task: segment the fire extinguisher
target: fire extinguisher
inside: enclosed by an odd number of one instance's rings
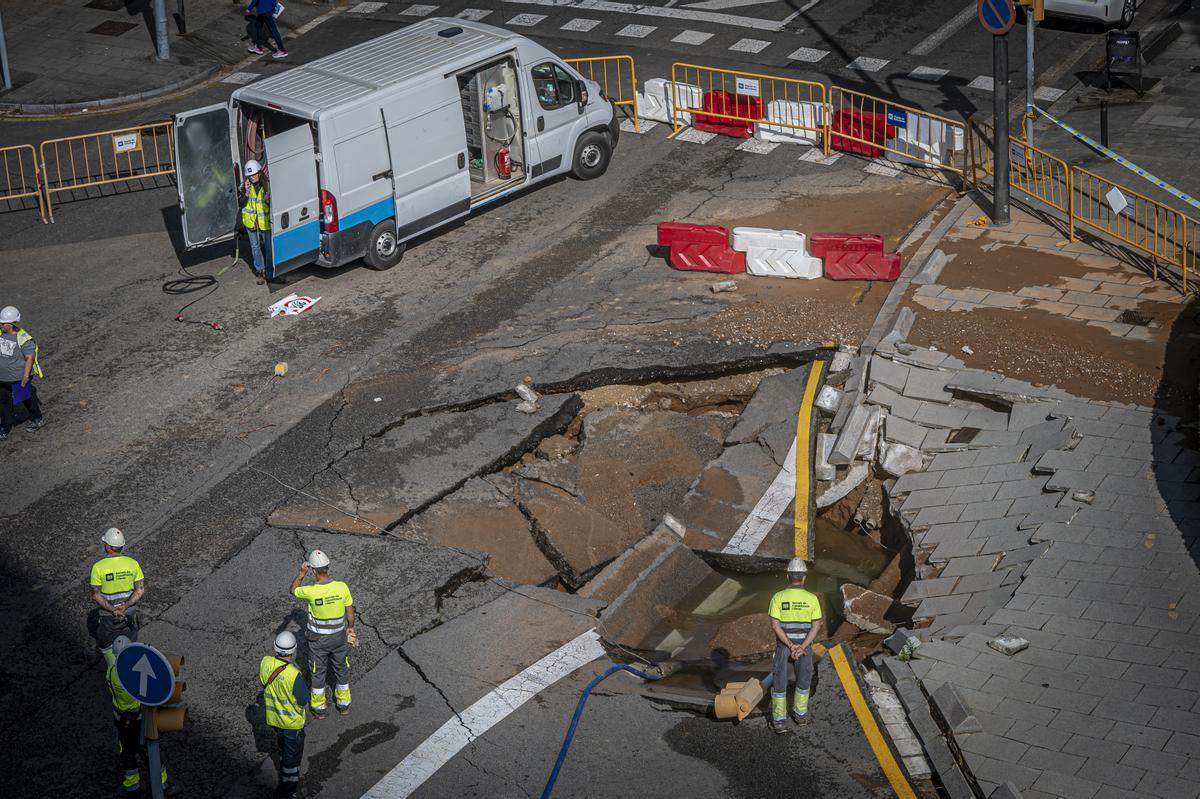
[[[502,146],[496,153],[495,162],[499,176],[503,179],[510,179],[512,170],[508,147]]]

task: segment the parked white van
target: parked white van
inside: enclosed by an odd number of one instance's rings
[[[177,177],[184,241],[189,249],[232,238],[238,214],[237,192],[246,160],[257,159],[269,179],[271,226],[268,278],[309,263],[333,268],[361,257],[373,269],[388,269],[401,259],[406,241],[528,186],[567,172],[587,181],[605,173],[620,133],[615,108],[596,85],[537,43],[509,31],[460,19],[432,18],[238,89],[226,103],[178,114],[174,119]]]

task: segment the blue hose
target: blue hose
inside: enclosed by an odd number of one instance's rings
[[[573,737],[583,712],[587,699],[591,692],[598,684],[617,671],[627,671],[645,680],[652,681],[660,679],[662,675],[653,675],[636,669],[626,664],[619,664],[609,668],[590,681],[583,691],[579,700],[560,751],[551,774],[542,795],[542,799],[549,799],[572,742]]]

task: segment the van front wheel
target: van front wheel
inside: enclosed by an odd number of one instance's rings
[[[612,151],[612,146],[607,134],[593,131],[582,134],[577,142],[573,165],[573,175],[580,180],[589,180],[599,177],[605,173],[610,162]]]
[[[383,271],[391,268],[402,260],[406,245],[398,241],[395,226],[392,221],[385,221],[375,226],[370,235],[367,248],[363,260],[369,268],[378,271]]]

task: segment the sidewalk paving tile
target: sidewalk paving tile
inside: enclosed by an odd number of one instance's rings
[[[1041,775],[1034,783],[1032,788],[1068,799],[1093,799],[1102,786],[1098,783],[1073,776],[1050,771],[1043,771]]]

